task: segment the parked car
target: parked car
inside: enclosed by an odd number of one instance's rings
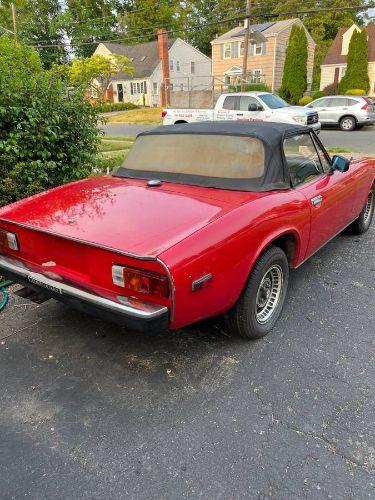
[[[365,125],[373,125],[375,122],[375,108],[373,100],[368,97],[343,95],[341,96],[329,96],[316,99],[304,107],[318,111],[319,119],[322,125],[330,125],[339,126],[344,131],[351,131],[357,128],[361,128]]]
[[[59,187],[0,209],[1,244],[0,273],[16,282],[85,311],[139,330],[169,328],[175,329],[224,313],[231,331],[251,339],[263,336],[274,326],[282,310],[288,286],[289,270],[299,266],[339,232],[349,226],[354,233],[361,234],[369,230],[374,210],[375,160],[365,159],[350,161],[339,155],[330,157],[311,128],[296,125],[228,122],[217,122],[159,127],[139,135],[123,165],[112,175],[91,178]]]
[[[260,121],[286,123],[305,125],[311,126],[318,134],[321,126],[316,112],[307,110],[300,106],[291,106],[278,96],[274,94],[266,92],[254,92],[222,94],[217,101],[214,109],[166,109],[162,111],[163,121],[164,125],[199,122],[204,121],[220,121],[224,120],[237,121]]]

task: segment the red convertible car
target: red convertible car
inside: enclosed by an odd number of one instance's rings
[[[231,330],[247,338],[259,338],[271,330],[280,314],[287,290],[289,269],[297,267],[346,227],[356,234],[364,233],[370,226],[374,210],[375,161],[370,159],[350,161],[338,155],[330,158],[317,136],[308,127],[271,123],[214,122],[160,127],[139,136],[124,163],[113,175],[91,178],[50,190],[0,209],[0,273],[16,282],[85,311],[139,330],[169,328],[176,329],[209,317],[225,314]]]

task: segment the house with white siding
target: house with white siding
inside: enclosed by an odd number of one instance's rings
[[[109,58],[115,54],[125,56],[129,59],[129,66],[135,68],[132,75],[126,72],[120,72],[112,76],[110,85],[107,91],[108,99],[116,103],[121,102],[132,102],[139,105],[156,106],[160,104],[160,89],[162,82],[162,70],[157,40],[135,45],[125,45],[113,43],[100,43],[94,53]],[[171,92],[194,90],[203,90],[209,88],[212,82],[211,73],[211,59],[194,47],[180,38],[168,40],[169,70],[170,76],[169,87]]]

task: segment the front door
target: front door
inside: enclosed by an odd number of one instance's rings
[[[353,220],[353,214],[355,210],[355,204],[350,202],[351,198],[351,191],[354,187],[350,176],[337,171],[331,172],[331,167],[329,157],[311,133],[305,133],[288,137],[284,142],[284,149],[293,187],[304,195],[310,206],[310,237],[305,259],[311,255],[337,234],[348,224]]]

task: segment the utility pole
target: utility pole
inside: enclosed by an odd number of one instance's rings
[[[241,90],[243,91],[245,88],[245,83],[247,75],[248,47],[249,49],[250,33],[251,29],[250,24],[250,20],[252,3],[251,0],[246,0],[246,8],[245,33],[244,40],[243,63],[243,68],[242,75]]]
[[[17,35],[17,29],[16,12],[16,8],[14,3],[12,1],[11,6],[12,13],[13,25],[13,31],[16,38]]]

